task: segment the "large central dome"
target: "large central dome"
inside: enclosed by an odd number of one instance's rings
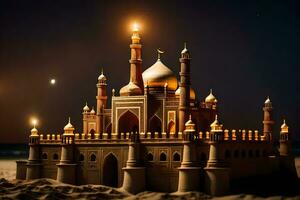
[[[167,82],[168,85],[168,89],[171,90],[176,90],[178,86],[178,82],[175,74],[166,66],[162,63],[160,59],[158,59],[157,62],[150,67],[142,73],[142,74],[144,85],[148,85],[150,87],[164,87]]]

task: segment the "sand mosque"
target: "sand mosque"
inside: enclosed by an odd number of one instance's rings
[[[180,68],[179,78],[163,63],[160,50],[158,50],[158,60],[142,73],[142,47],[138,27],[134,27],[130,46],[131,54],[129,62],[130,73],[128,83],[117,92],[113,89],[109,98],[106,85],[111,81],[101,72],[97,82],[96,111],[87,105],[82,110],[83,120],[83,133],[77,133],[70,120],[65,127],[63,134],[40,134],[34,126],[29,137],[30,151],[28,161],[17,161],[17,179],[25,179],[52,178],[61,182],[79,185],[86,184],[99,184],[122,188],[127,191],[134,194],[145,190],[169,192],[203,191],[212,195],[222,195],[229,191],[231,181],[248,177],[269,175],[275,172],[281,172],[291,174],[295,172],[294,160],[291,150],[291,139],[287,124],[284,122],[280,131],[273,131],[274,122],[272,116],[273,109],[271,100],[267,98],[263,105],[262,131],[255,130],[227,129],[218,120],[223,117],[218,111],[218,101],[211,90],[203,102],[197,99],[197,95],[191,84],[190,75],[192,66],[190,66],[191,54],[185,45],[180,54],[179,60]],[[274,134],[280,135],[280,145],[278,149],[274,147]],[[107,99],[111,98],[111,108],[107,107]]]

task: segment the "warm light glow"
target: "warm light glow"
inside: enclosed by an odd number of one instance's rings
[[[133,23],[132,28],[133,31],[135,32],[139,31],[139,29],[140,27],[138,23]]]
[[[56,81],[55,79],[51,79],[50,82],[51,85],[55,85]]]
[[[31,118],[31,124],[35,127],[37,125],[38,121],[36,118]]]

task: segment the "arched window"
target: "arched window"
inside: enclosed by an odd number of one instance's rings
[[[231,158],[231,152],[228,150],[226,150],[225,153],[225,158],[228,158],[226,159]]]
[[[163,151],[160,155],[160,161],[166,161],[167,160],[167,156]]]
[[[153,161],[154,159],[153,155],[150,151],[147,155],[146,159],[148,160],[146,161]]]
[[[84,156],[81,152],[78,159],[78,161],[82,162],[83,160],[84,162]],[[93,155],[94,155],[94,154],[93,153]]]
[[[177,152],[176,151],[173,155],[173,161],[180,161],[181,157],[180,159],[180,154]]]
[[[235,150],[234,153],[234,157],[237,158],[239,157],[239,150]]]
[[[58,154],[56,153],[54,153],[53,156],[53,160],[58,160],[59,158]]]
[[[258,148],[255,153],[256,155],[256,157],[260,157],[260,150]]]
[[[42,155],[42,159],[45,160],[49,159],[48,158],[48,157],[47,153],[43,153]]]
[[[253,151],[251,150],[249,150],[248,153],[249,158],[252,158],[253,156]]]
[[[95,162],[96,160],[96,155],[94,154],[93,153],[90,157],[90,161],[91,161]]]
[[[93,129],[90,130],[91,138],[91,139],[95,139],[95,130]]]
[[[205,153],[203,151],[200,156],[200,161],[206,161],[207,159],[207,157]]]
[[[241,155],[242,158],[245,158],[246,156],[246,151],[244,150],[242,150]]]

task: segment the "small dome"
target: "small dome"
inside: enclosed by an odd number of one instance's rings
[[[210,125],[212,131],[217,132],[222,131],[222,129],[223,125],[219,123],[217,114],[215,117],[215,121]]]
[[[88,112],[90,110],[87,104],[87,102],[83,109],[83,111]]]
[[[106,81],[107,80],[105,75],[103,74],[103,70],[102,68],[100,76],[98,77],[98,81]]]
[[[285,120],[283,120],[283,124],[281,126],[281,132],[284,133],[288,133],[288,131],[289,127],[287,125]]]
[[[267,104],[271,103],[271,101],[269,97],[268,96],[265,102],[265,104]]]
[[[205,99],[205,103],[216,103],[217,101],[216,97],[213,95],[212,90],[211,88],[210,93]]]
[[[120,96],[126,96],[141,95],[142,93],[142,89],[137,85],[132,82],[129,82],[128,84],[120,89]]]
[[[31,135],[38,135],[38,131],[35,127],[31,129]]]
[[[69,122],[68,123],[64,128],[64,130],[73,130],[74,128],[72,124],[71,123],[70,119],[69,117]]]
[[[92,110],[91,109],[90,114],[95,114],[95,111],[93,107]]]
[[[190,116],[189,114],[189,119],[185,124],[185,132],[194,132],[195,130],[195,124],[192,120],[191,114]]]
[[[149,87],[164,87],[166,83],[167,83],[169,91],[170,90],[176,90],[178,86],[178,82],[175,74],[166,66],[162,63],[160,59],[158,59],[157,62],[150,67],[142,73],[143,79],[144,84],[148,86]]]
[[[195,100],[196,98],[195,90],[194,89],[190,87],[190,98],[191,100]],[[179,86],[175,93],[176,96],[179,96],[180,94],[180,88]]]

